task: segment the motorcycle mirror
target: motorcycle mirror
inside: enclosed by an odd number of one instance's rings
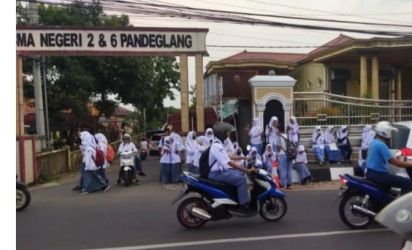
[[[248,144],[246,148],[248,152],[249,151],[251,150],[251,146],[249,145]]]

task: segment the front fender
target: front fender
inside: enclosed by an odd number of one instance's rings
[[[272,188],[263,193],[259,195],[257,199],[258,199],[260,203],[261,202],[268,197],[273,196],[282,198],[285,197],[285,194],[281,191],[277,189]]]

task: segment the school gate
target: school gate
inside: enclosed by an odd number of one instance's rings
[[[209,29],[189,28],[161,28],[143,27],[107,28],[91,27],[87,28],[83,27],[25,26],[16,26],[16,111],[16,147],[18,151],[16,166],[23,182],[31,183],[36,181],[36,168],[33,154],[35,147],[35,143],[23,143],[27,137],[24,133],[24,111],[23,88],[23,57],[43,55],[50,56],[179,56],[181,92],[181,116],[182,132],[189,132],[189,100],[188,77],[188,56],[195,56],[196,94],[196,115],[197,131],[204,132],[204,92],[203,69],[203,56],[207,56],[206,45],[206,36]]]

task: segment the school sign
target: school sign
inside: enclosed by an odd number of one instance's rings
[[[132,27],[122,28],[81,28],[30,26],[17,26],[16,33],[16,50],[19,55],[31,55],[35,54],[48,55],[91,55],[114,56],[141,56],[148,55],[152,56],[161,55],[165,56],[186,54],[187,55],[194,55],[198,54],[207,55],[206,46],[206,41],[207,29],[167,28],[150,28],[146,27],[136,28]]]

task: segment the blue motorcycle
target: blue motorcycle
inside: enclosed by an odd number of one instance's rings
[[[207,179],[200,178],[188,172],[184,172],[181,177],[182,181],[185,183],[183,191],[178,195],[172,203],[173,204],[188,194],[193,194],[181,202],[177,209],[177,218],[180,224],[189,229],[200,228],[209,221],[214,221],[236,217],[246,217],[253,216],[259,213],[262,218],[269,221],[278,221],[284,216],[287,210],[287,206],[284,193],[279,190],[273,180],[271,175],[262,169],[258,169],[256,173],[250,175],[250,179],[254,187],[250,191],[250,209],[254,212],[250,215],[243,215],[235,211],[239,206],[237,199],[237,191],[235,186]]]
[[[345,174],[340,176],[341,181],[344,185],[341,187],[341,191],[339,197],[341,200],[339,206],[339,216],[344,223],[351,228],[356,229],[361,229],[365,228],[373,221],[376,214],[380,212],[386,205],[390,203],[399,196],[400,192],[396,190],[389,190],[384,188],[373,182],[366,180],[366,179]]]

